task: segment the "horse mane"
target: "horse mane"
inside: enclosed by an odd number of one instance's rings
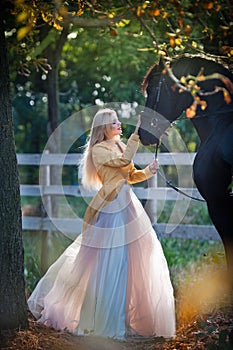
[[[211,62],[216,63],[222,66],[226,69],[231,73],[233,73],[233,61],[230,61],[230,59],[226,57],[222,56],[218,56],[209,54],[200,54],[202,53],[196,54],[190,54],[186,53],[184,54],[175,56],[172,58],[163,58],[162,60],[173,63],[183,58],[200,58],[204,59],[208,61],[213,61]],[[149,68],[144,77],[141,86],[143,95],[144,94],[145,94],[148,83],[151,78],[153,71],[159,66],[160,60],[159,61],[155,63]]]
[[[154,63],[148,70],[145,75],[142,82],[141,86],[142,90],[142,93],[145,94],[148,83],[149,79],[150,81],[150,76],[155,67],[159,66],[158,65],[158,63]]]

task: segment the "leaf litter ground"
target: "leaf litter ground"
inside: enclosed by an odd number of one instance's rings
[[[187,324],[178,325],[177,334],[175,339],[165,340],[162,338],[154,338],[149,340],[145,339],[136,339],[132,341],[122,342],[96,337],[80,337],[72,335],[67,332],[61,332],[38,323],[29,315],[29,329],[17,331],[5,331],[1,333],[0,349],[5,350],[17,349],[18,350],[128,350],[132,349],[139,350],[153,350],[160,349],[164,350],[173,349],[201,350],[208,349],[219,349],[228,350],[233,349],[233,311],[230,306],[226,306],[214,311],[210,314],[196,316],[192,321]]]
[[[90,336],[75,336],[65,331],[58,331],[52,328],[47,327],[35,321],[29,312],[29,327],[27,330],[9,331],[4,331],[0,332],[0,349],[5,350],[102,350],[154,350],[158,349],[165,350],[233,350],[233,295],[232,290],[226,282],[226,276],[222,270],[218,269],[214,265],[214,269],[207,269],[195,275],[194,269],[189,271],[190,280],[188,282],[186,276],[181,276],[182,282],[179,288],[175,290],[176,302],[177,331],[174,339],[155,338],[151,339],[139,338],[129,339],[127,342]]]

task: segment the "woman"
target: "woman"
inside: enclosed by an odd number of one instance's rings
[[[100,188],[90,203],[85,214],[82,234],[65,251],[61,256],[49,269],[28,300],[29,308],[38,321],[58,329],[67,329],[77,335],[95,335],[123,340],[133,336],[152,337],[156,336],[173,337],[175,333],[175,320],[173,291],[165,258],[160,244],[152,227],[151,223],[140,202],[134,194],[129,184],[146,180],[154,175],[160,166],[156,160],[142,170],[137,170],[134,166],[132,160],[137,150],[139,141],[138,130],[140,123],[140,117],[134,132],[129,139],[126,146],[120,139],[122,129],[116,113],[110,109],[104,109],[97,112],[93,121],[89,140],[86,147],[81,165],[83,186],[87,188]]]

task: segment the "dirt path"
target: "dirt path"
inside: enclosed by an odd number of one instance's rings
[[[216,311],[211,314],[194,319],[187,325],[180,325],[177,330],[177,335],[175,339],[167,341],[161,338],[155,338],[148,341],[144,339],[126,342],[115,341],[110,339],[106,339],[97,337],[80,337],[74,336],[66,332],[60,332],[37,323],[33,319],[29,318],[29,329],[27,330],[16,332],[5,331],[0,334],[0,349],[5,350],[83,350],[157,350],[155,349],[166,350],[172,349],[175,350],[200,350],[209,349],[208,344],[211,344],[211,349],[233,349],[233,312],[232,308],[228,307],[221,310]]]

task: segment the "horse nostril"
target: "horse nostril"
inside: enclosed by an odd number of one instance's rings
[[[150,125],[153,127],[156,127],[158,123],[158,122],[157,118],[153,118]]]

